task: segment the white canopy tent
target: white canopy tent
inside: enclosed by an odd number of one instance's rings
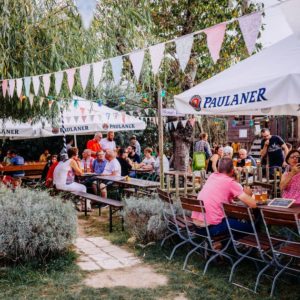
[[[96,103],[84,99],[76,96],[72,99],[77,100],[77,104],[75,106],[71,103],[64,111],[64,126],[67,135],[93,134],[97,131],[105,132],[110,131],[121,131],[144,130],[146,126],[145,122],[135,117],[129,115],[124,112],[119,112],[104,105],[100,106]],[[62,136],[63,132],[61,126],[61,121],[59,121],[59,128],[55,128],[48,122],[39,122],[35,124],[15,122],[7,120],[2,127],[1,131],[0,138],[25,139],[56,136]]]
[[[207,115],[300,115],[300,40],[294,35],[292,35],[270,47],[263,50],[257,54],[250,57],[213,77],[182,93],[174,97],[175,101],[176,109],[179,113]]]

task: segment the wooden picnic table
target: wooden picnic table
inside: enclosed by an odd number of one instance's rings
[[[46,164],[46,162],[36,162],[38,163],[33,163],[21,165],[13,165],[3,166],[3,167],[0,171],[2,172],[6,172],[23,171],[42,171],[44,168]]]
[[[291,207],[287,208],[281,207],[274,207],[266,205],[262,205],[258,207],[263,210],[265,209],[279,211],[285,213],[289,213],[298,214],[299,220],[300,218],[300,204],[294,203]]]

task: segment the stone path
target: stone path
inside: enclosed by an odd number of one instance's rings
[[[131,253],[117,246],[111,244],[111,242],[101,237],[87,237],[85,238],[77,238],[75,245],[79,254],[78,264],[81,269],[88,271],[105,270],[109,270],[130,267],[134,266],[142,262]]]

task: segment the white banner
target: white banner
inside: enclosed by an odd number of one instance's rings
[[[129,55],[130,60],[132,64],[135,76],[138,82],[139,80],[139,79],[141,71],[143,65],[144,57],[144,50],[140,50],[140,51],[133,52],[130,54]]]
[[[180,65],[181,70],[184,72],[185,69],[188,62],[189,61],[194,38],[192,34],[191,34],[189,35],[188,35],[175,39],[176,49],[176,51]]]
[[[158,74],[160,65],[163,57],[164,56],[165,44],[163,43],[162,43],[149,47],[150,56],[151,60],[153,74],[156,75]]]

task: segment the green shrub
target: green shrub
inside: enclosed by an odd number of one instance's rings
[[[162,212],[163,210],[163,203],[159,200],[158,196],[152,196],[151,198],[149,197],[140,198],[132,197],[126,199],[123,212],[125,225],[129,233],[136,238],[137,241],[144,243],[148,243],[152,241],[160,240],[165,236],[167,229],[166,224],[164,221]]]
[[[7,259],[15,261],[28,261],[33,258],[44,259],[51,255],[61,253],[68,249],[76,235],[77,217],[75,210],[70,202],[64,203],[59,197],[51,197],[48,193],[44,191],[19,188],[14,192],[6,188],[0,187],[0,256],[4,256]]]

